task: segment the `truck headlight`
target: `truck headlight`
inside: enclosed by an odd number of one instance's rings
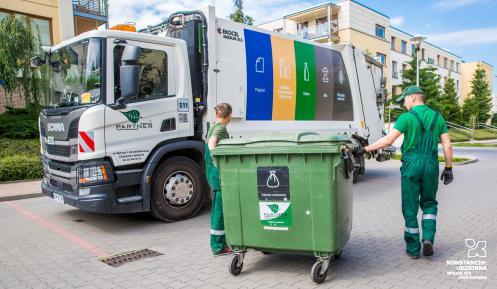
[[[79,166],[78,171],[78,181],[80,186],[88,186],[98,184],[108,183],[113,181],[112,171],[111,171],[109,163],[89,163],[91,164],[86,164]]]

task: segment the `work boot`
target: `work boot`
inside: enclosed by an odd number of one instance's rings
[[[433,245],[432,241],[428,240],[423,240],[423,255],[426,256],[432,256],[433,254]]]
[[[407,251],[406,252],[407,256],[408,256],[412,259],[419,259],[420,258],[419,254],[415,255],[411,254]]]

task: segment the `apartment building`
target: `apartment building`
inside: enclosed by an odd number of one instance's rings
[[[475,62],[462,63],[462,78],[460,103],[463,104],[464,100],[470,97],[472,81],[476,70],[479,67],[484,68],[485,72],[490,87],[492,88],[493,82],[493,66],[483,61],[473,61]],[[493,99],[494,109],[497,104],[494,96]]]
[[[102,25],[108,24],[107,9],[107,0],[9,0],[7,1],[0,1],[0,19],[8,15],[24,16],[28,19],[32,26],[35,38],[40,35],[42,45],[53,45],[87,31],[95,29]]]
[[[398,87],[402,82],[402,72],[408,68],[413,56],[413,48],[412,35],[390,25],[390,17],[374,9],[354,0],[344,0],[334,4],[326,3],[284,16],[280,19],[258,25],[262,28],[274,31],[299,35],[303,38],[320,42],[337,44],[350,43],[377,59],[385,65],[385,74],[387,78],[387,89],[390,95],[394,90],[394,94],[401,93]],[[461,57],[428,42],[422,42],[420,51],[421,67],[431,66],[437,68],[436,72],[440,77],[440,84],[442,88],[447,77],[455,79],[458,96],[460,92],[461,72]]]
[[[51,46],[87,31],[95,29],[108,23],[107,4],[107,0],[0,0],[0,20],[9,15],[13,15],[26,17],[31,25],[34,37],[44,46]],[[6,105],[17,107],[24,107],[23,99],[18,98],[12,99],[8,104],[4,91],[0,84],[0,113],[4,111]]]

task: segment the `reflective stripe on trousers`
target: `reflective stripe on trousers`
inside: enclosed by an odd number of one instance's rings
[[[423,220],[429,219],[436,220],[436,215],[432,214],[423,214],[422,217]]]
[[[405,232],[407,232],[413,234],[418,234],[419,232],[419,228],[411,228],[405,227]]]
[[[220,236],[225,235],[225,231],[223,230],[216,230],[210,229],[210,233],[211,235],[215,235]]]

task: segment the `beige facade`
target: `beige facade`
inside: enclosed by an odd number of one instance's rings
[[[464,100],[470,97],[472,81],[476,70],[479,66],[485,70],[486,76],[489,83],[490,88],[492,88],[493,67],[489,64],[482,61],[476,61],[474,62],[462,63],[461,68],[462,66],[461,93],[460,103],[463,104]]]

